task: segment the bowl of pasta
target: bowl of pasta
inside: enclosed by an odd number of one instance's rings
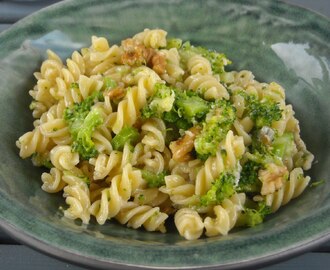
[[[162,269],[237,268],[267,264],[304,252],[330,239],[329,157],[330,79],[329,20],[311,12],[279,2],[231,1],[103,1],[71,0],[60,3],[27,17],[0,35],[1,140],[0,185],[0,225],[11,235],[26,244],[55,257],[90,267],[109,269],[153,268]]]

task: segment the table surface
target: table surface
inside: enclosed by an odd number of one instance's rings
[[[79,270],[84,268],[69,264],[47,256],[40,253],[26,246],[19,243],[12,239],[4,232],[0,230],[0,269],[31,269],[38,270],[45,269],[52,270],[58,269]],[[330,242],[329,242],[310,252],[294,258],[268,267],[262,268],[262,270],[274,270],[309,269],[318,270],[329,269],[330,261]],[[44,1],[36,0],[22,0],[0,1],[0,32],[8,28],[15,22],[29,14],[54,3],[59,2],[58,0],[48,0]],[[330,18],[330,0],[285,0],[284,2],[295,4],[308,8]]]

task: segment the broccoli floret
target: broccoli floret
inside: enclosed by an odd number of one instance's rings
[[[266,202],[259,202],[257,205],[256,209],[252,208],[245,208],[243,212],[239,217],[237,222],[237,226],[246,226],[253,227],[263,222],[264,219],[266,215],[271,214],[271,208],[264,203]]]
[[[103,97],[101,93],[96,92],[80,103],[75,104],[71,107],[66,109],[64,115],[65,120],[69,126],[69,130],[73,140],[72,147],[73,152],[78,152],[81,157],[86,160],[97,155],[97,151],[91,137],[96,127],[97,127],[103,123],[103,119],[101,114],[99,110],[95,108],[91,110],[91,106],[94,104],[95,100],[99,100],[102,96]]]
[[[175,104],[178,114],[188,121],[189,122],[193,123],[196,119],[202,119],[207,113],[210,109],[210,103],[205,100],[199,96],[196,92],[187,90],[188,91],[177,91],[176,95]]]
[[[287,133],[289,132],[285,133],[281,136],[275,136],[271,146],[272,146],[272,150],[275,155],[279,157],[283,160],[287,157],[290,157],[295,148],[294,138],[294,134],[292,133]]]
[[[183,59],[188,53],[188,57],[192,54],[197,54],[201,55],[210,61],[212,70],[215,74],[220,74],[224,72],[224,68],[226,65],[231,64],[231,61],[228,59],[226,57],[223,53],[219,53],[213,50],[213,51],[200,46],[196,47],[191,45],[189,41],[183,44],[181,49],[180,51],[182,55],[183,53]]]
[[[268,163],[274,163],[278,165],[282,165],[287,159],[292,156],[292,154],[295,149],[294,137],[293,133],[284,133],[281,137],[276,134],[268,141],[263,139],[265,137],[262,132],[264,128],[253,133],[252,139],[252,143],[250,147],[250,153],[247,155],[248,159],[255,161],[257,163],[264,165]]]
[[[113,147],[114,150],[117,150],[122,151],[126,143],[128,143],[132,145],[136,143],[138,140],[140,136],[140,135],[137,129],[133,127],[125,127],[120,130],[120,131],[111,141],[111,143]]]
[[[248,95],[247,102],[248,100],[247,108],[248,106],[248,113],[250,117],[255,123],[256,128],[259,129],[265,126],[271,126],[272,123],[281,119],[282,115],[282,111],[279,106],[279,104],[269,99],[266,99],[258,100],[256,96],[252,95]]]
[[[180,90],[173,87],[167,86],[164,84],[157,83],[155,86],[155,94],[148,99],[147,105],[142,108],[141,113],[142,117],[145,118],[155,117],[162,118],[165,122],[170,123],[174,123],[181,129],[187,130],[198,120],[200,120],[206,115],[210,108],[211,103],[207,101],[200,97],[197,93],[190,90]]]
[[[235,175],[228,173],[221,173],[218,178],[216,178],[211,187],[206,194],[201,196],[200,201],[201,206],[206,206],[220,203],[225,199],[230,197],[234,194],[235,190],[234,184],[236,179]]]
[[[103,123],[103,119],[101,114],[98,109],[92,109],[87,115],[83,122],[78,125],[74,124],[74,127],[71,127],[71,134],[73,137],[72,150],[79,153],[83,159],[87,160],[91,158],[96,156],[98,152],[97,151],[94,143],[91,138],[94,131],[96,127],[97,127]]]
[[[247,115],[254,121],[256,129],[260,129],[265,126],[270,127],[274,121],[280,120],[282,116],[282,110],[277,102],[268,98],[263,98],[259,100],[257,96],[252,94],[250,95],[243,91],[239,91],[234,94],[239,95],[243,97],[246,103]]]
[[[260,192],[261,186],[261,182],[258,177],[258,174],[259,170],[263,168],[263,165],[254,161],[248,160],[243,166],[241,171],[239,183],[237,189],[240,192],[249,193],[253,193]]]
[[[154,95],[150,98],[148,100],[148,104],[142,108],[141,115],[144,118],[156,117],[161,118],[164,112],[168,112],[172,110],[175,99],[175,89],[167,86],[165,84],[157,83],[154,88]]]
[[[175,38],[167,40],[167,44],[166,49],[177,48],[177,49],[181,48],[182,44],[182,40],[177,38]]]
[[[223,140],[230,129],[236,117],[235,109],[229,102],[224,100],[220,100],[215,102],[212,107],[210,111],[207,115],[201,132],[196,138],[194,144],[198,157],[204,160],[209,156],[214,156],[218,149],[219,144]]]
[[[50,160],[49,153],[49,152],[44,154],[38,153],[34,153],[32,156],[32,162],[34,166],[38,166],[38,167],[42,166],[47,168],[50,169],[53,167],[54,167]]]
[[[157,188],[161,186],[165,185],[165,176],[168,174],[165,172],[159,173],[157,174],[148,170],[141,170],[142,176],[142,178],[146,181],[149,188]]]

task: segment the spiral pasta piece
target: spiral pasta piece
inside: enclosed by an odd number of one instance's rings
[[[155,84],[160,81],[159,76],[153,71],[149,69],[142,69],[134,71],[138,73],[134,76],[133,81],[137,81],[137,86],[129,88],[124,99],[118,105],[117,112],[114,113],[114,121],[112,129],[115,134],[118,134],[121,129],[125,126],[131,126],[135,123],[137,119],[140,114],[140,110],[146,103],[148,97],[153,94]]]
[[[191,182],[191,183],[195,183],[196,177],[203,164],[203,163],[200,159],[190,160],[192,161],[181,162],[173,161],[175,160],[171,159],[169,161],[169,168],[170,174],[174,175],[178,175]]]
[[[183,78],[183,76],[185,72],[181,66],[180,65],[180,58],[178,50],[176,48],[172,48],[168,50],[163,50],[162,52],[166,58],[165,73],[161,75],[162,79],[163,79],[168,83],[175,85],[176,85],[177,82],[181,82]]]
[[[202,195],[206,193],[211,187],[212,183],[220,173],[224,171],[225,169],[224,159],[220,151],[217,151],[216,155],[217,156],[213,157],[212,156],[207,159],[202,167],[199,171],[196,177],[196,181],[195,192],[198,195]]]
[[[60,191],[63,190],[63,189],[66,184],[63,180],[62,182],[62,171],[56,168],[51,168],[50,173],[43,173],[41,176],[42,181],[43,183],[41,188],[45,191],[49,193],[55,193]]]
[[[81,219],[84,224],[88,224],[90,219],[90,215],[89,210],[90,205],[89,190],[87,184],[83,181],[84,177],[82,173],[78,174],[66,171],[62,177],[63,181],[67,184],[62,191],[64,191],[63,195],[66,199],[66,203],[70,207],[64,211],[64,216],[70,219]]]
[[[294,168],[290,173],[289,178],[280,189],[271,194],[266,195],[265,198],[266,205],[271,206],[272,212],[276,212],[280,207],[286,204],[293,199],[299,196],[305,189],[308,185],[310,181],[310,177],[308,176],[304,177],[302,168]]]
[[[174,220],[177,229],[180,235],[184,237],[185,239],[189,240],[193,240],[197,239],[202,235],[204,228],[203,220],[202,219],[198,213],[194,210],[190,208],[182,208],[175,213]]]
[[[162,205],[162,204],[168,200],[168,195],[162,192],[157,188],[146,188],[148,189],[144,189],[136,190],[134,194],[134,203],[141,205],[149,205],[153,207]]]
[[[225,141],[221,143],[221,149],[226,151],[218,150],[215,157],[210,157],[206,160],[204,165],[199,171],[196,177],[196,186],[195,193],[198,195],[202,195],[206,193],[211,187],[212,182],[224,171],[232,171],[237,168],[239,159],[241,158],[245,150],[244,142],[242,137],[238,136],[234,136],[231,130],[227,133]]]
[[[30,156],[35,153],[41,153],[46,152],[50,145],[51,144],[49,138],[43,135],[39,127],[38,127],[31,131],[26,133],[20,137],[16,143],[17,147],[21,149],[19,154],[21,158],[26,158]]]
[[[232,197],[228,199],[224,199],[224,201],[219,205],[214,206],[213,210],[215,215],[215,218],[210,217],[206,217],[204,221],[206,232],[205,234],[209,237],[219,235],[227,235],[230,230],[234,227],[237,221],[239,214],[243,210],[243,206],[245,202],[245,193],[235,193]]]
[[[199,55],[194,55],[188,59],[187,65],[188,69],[189,70],[191,75],[197,74],[206,75],[212,75],[212,70],[210,62],[204,57]]]
[[[60,146],[58,145],[53,148],[50,152],[50,159],[53,165],[57,168],[61,170],[70,170],[76,166],[79,162],[79,154],[72,151],[70,146]]]
[[[101,195],[101,199],[94,202],[90,207],[89,212],[94,216],[95,216],[99,224],[103,224],[108,219],[110,219],[118,214],[124,203],[126,203],[136,190],[144,186],[144,181],[139,170],[134,170],[131,165],[132,164],[128,164],[122,169],[122,173],[112,178],[110,182],[111,183],[110,187],[103,190]]]
[[[119,173],[124,167],[124,166],[130,162],[132,153],[130,152],[129,145],[126,144],[124,147],[123,152],[117,151],[112,151],[109,155],[100,153],[97,157],[98,158],[93,158],[89,160],[89,163],[93,165],[95,167],[94,170],[94,178],[95,180],[102,179],[108,176],[113,176]]]
[[[161,29],[155,29],[149,30],[151,29],[145,29],[144,31],[139,33],[134,36],[133,35],[133,39],[137,40],[143,44],[148,48],[152,48],[157,49],[161,47],[166,47],[167,42],[166,38],[167,34],[167,32]]]
[[[154,149],[160,152],[164,152],[165,147],[166,127],[164,121],[158,118],[153,118],[149,119],[141,126],[142,134],[145,134],[141,142],[147,146],[150,150]]]
[[[196,74],[191,75],[184,81],[184,85],[189,89],[196,91],[201,91],[203,94],[205,99],[209,100],[216,99],[229,99],[229,95],[225,87],[220,83],[218,79],[211,75],[198,73]]]
[[[34,75],[37,80],[37,83],[33,89],[29,91],[29,93],[35,101],[32,108],[33,110],[33,116],[36,118],[40,117],[42,113],[49,109],[53,105],[56,103],[57,96],[56,85],[56,79],[62,75],[61,69],[62,71],[63,64],[60,58],[51,50],[47,50],[48,59],[43,62],[40,69],[40,72],[35,72]]]
[[[195,196],[195,187],[193,184],[189,183],[182,177],[178,175],[168,175],[166,176],[165,177],[165,186],[160,187],[159,189],[160,191],[169,195],[171,200],[176,208],[189,207],[191,207],[195,205],[199,202],[199,200],[197,196]]]

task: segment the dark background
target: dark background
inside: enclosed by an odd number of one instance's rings
[[[36,270],[44,270],[42,269],[53,270],[63,269],[72,270],[82,270],[83,268],[63,262],[39,253],[26,246],[20,244],[13,240],[0,229],[0,269],[9,270],[13,269]],[[263,270],[292,270],[296,269],[303,270],[317,270],[330,269],[330,241],[328,243],[318,248],[313,251],[287,261],[276,264],[262,269]],[[0,1],[0,33],[8,28],[18,20],[42,8],[57,2],[59,0],[38,0]],[[294,4],[310,9],[326,17],[330,18],[330,0],[284,0],[283,2]]]

